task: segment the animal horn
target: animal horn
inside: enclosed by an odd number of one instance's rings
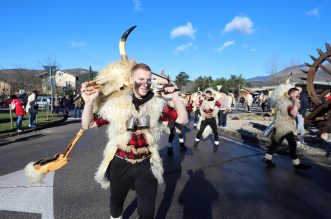
[[[285,82],[285,84],[289,84],[290,82],[290,80],[292,76],[293,72],[291,72],[289,77],[288,78]]]
[[[135,25],[130,28],[123,34],[119,43],[119,48],[122,61],[123,60],[128,60],[128,58],[126,54],[125,47],[126,40],[129,35],[132,31],[133,30],[138,26]]]

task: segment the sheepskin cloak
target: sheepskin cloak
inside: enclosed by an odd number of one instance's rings
[[[216,124],[218,124],[218,117],[217,115],[219,111],[219,107],[216,106],[216,99],[214,98],[215,99],[211,101],[205,100],[204,99],[200,107],[201,116],[199,118],[198,125],[197,123],[197,128],[200,130],[201,125],[202,121],[206,119],[205,116],[204,110],[207,108],[212,109],[213,111],[213,116],[216,120]],[[212,132],[212,130],[210,126],[208,124],[202,134],[203,139],[206,139]]]
[[[112,95],[110,99],[102,103],[98,112],[99,116],[110,122],[106,131],[108,139],[109,139],[103,154],[103,159],[95,175],[95,179],[103,188],[107,188],[111,185],[105,175],[108,166],[119,147],[123,150],[129,151],[130,149],[127,145],[131,137],[132,131],[127,131],[126,122],[132,115],[137,117],[146,115],[150,115],[150,128],[142,130],[147,138],[148,148],[151,153],[151,157],[150,161],[151,165],[151,170],[160,185],[163,183],[163,170],[162,161],[158,152],[160,139],[162,130],[162,126],[159,121],[163,108],[165,104],[163,99],[155,96],[150,100],[140,106],[139,112],[137,111],[132,103],[132,94],[128,93],[117,93]]]
[[[293,118],[289,115],[288,111],[288,107],[292,106],[292,101],[288,99],[289,98],[283,96],[283,97],[277,99],[276,108],[275,106],[276,114],[274,119],[275,133],[274,138],[277,142],[283,136],[291,132],[295,133],[296,129],[295,123]]]

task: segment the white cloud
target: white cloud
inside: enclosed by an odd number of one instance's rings
[[[180,45],[175,49],[175,53],[177,54],[181,52],[185,52],[184,51],[189,49],[189,48],[193,46],[193,43],[189,42],[190,43]]]
[[[132,0],[134,5],[134,10],[137,11],[142,11],[143,9],[142,8],[142,4],[140,0]]]
[[[236,31],[245,34],[249,34],[253,33],[254,30],[253,29],[254,24],[249,17],[245,16],[237,16],[233,18],[233,20],[225,25],[223,32],[227,32]]]
[[[228,41],[224,43],[223,44],[223,45],[217,49],[216,48],[216,52],[220,52],[224,50],[226,48],[231,46],[235,44],[235,42],[233,41]]]
[[[256,52],[256,50],[257,49],[254,48],[250,49],[250,52]]]
[[[87,45],[85,41],[73,41],[72,43],[71,41],[71,46],[76,47],[86,47]]]
[[[171,38],[175,38],[181,36],[187,36],[193,39],[195,39],[195,35],[196,29],[195,31],[191,23],[192,22],[188,22],[186,25],[177,27],[178,28],[175,28],[171,31],[170,36]]]
[[[317,8],[313,8],[315,9],[312,9],[306,13],[306,15],[311,16],[319,16],[319,9]]]

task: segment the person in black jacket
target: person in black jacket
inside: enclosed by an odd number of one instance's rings
[[[308,97],[307,92],[302,90],[302,87],[298,86],[295,87],[300,91],[300,99],[299,97],[300,103],[300,107],[298,111],[298,114],[296,118],[297,127],[299,134],[298,132],[299,138],[299,142],[297,143],[305,144],[304,137],[305,132],[304,125],[304,118],[306,115],[307,108],[309,107],[309,101]]]

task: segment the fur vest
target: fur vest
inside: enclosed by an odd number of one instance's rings
[[[286,97],[282,97],[277,100],[277,101],[275,109],[276,110],[276,114],[274,120],[274,124],[276,131],[274,137],[277,142],[282,136],[283,136],[291,132],[295,133],[296,129],[295,122],[293,118],[289,115],[288,111],[288,107],[292,105],[292,101],[290,100]]]
[[[217,118],[218,110],[219,112],[219,107],[216,106],[216,102],[215,98],[212,100],[203,100],[203,101],[200,108],[201,114],[201,116],[203,120],[205,119],[205,115],[204,111],[207,109],[209,109],[213,110],[213,117]]]
[[[198,125],[197,123],[197,128],[200,129],[202,120],[205,120],[205,114],[203,111],[207,108],[212,109],[213,111],[213,117],[215,118],[216,122],[217,125],[218,123],[218,117],[217,115],[219,111],[219,107],[216,106],[216,101],[214,97],[214,100],[210,101],[206,100],[203,101],[200,108],[201,114],[201,115],[199,118]],[[202,134],[202,138],[205,139],[212,133],[212,130],[210,126],[208,124],[207,126],[204,130]]]
[[[98,114],[103,118],[109,121],[106,133],[109,140],[104,150],[103,159],[95,175],[95,179],[103,188],[107,188],[111,185],[105,175],[106,171],[109,164],[115,155],[116,151],[119,147],[123,150],[130,150],[127,144],[131,137],[131,131],[127,131],[126,122],[132,116],[150,115],[150,128],[141,130],[143,131],[147,139],[148,149],[151,153],[151,157],[150,159],[152,172],[158,181],[159,185],[163,183],[163,170],[162,161],[159,155],[158,148],[159,150],[159,142],[162,130],[162,126],[159,121],[163,108],[165,104],[163,99],[155,96],[152,99],[140,106],[139,112],[137,111],[132,103],[132,95],[129,93],[118,93],[113,95],[107,100],[103,102],[100,106]]]

